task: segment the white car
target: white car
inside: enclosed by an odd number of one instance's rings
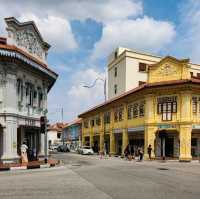
[[[80,147],[78,150],[78,154],[79,153],[83,155],[93,155],[94,153],[93,149],[88,146],[82,146],[84,147]]]
[[[53,144],[55,145],[51,145],[49,148],[49,150],[54,151],[56,151],[59,145]]]

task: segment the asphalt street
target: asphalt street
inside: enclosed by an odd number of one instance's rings
[[[62,166],[55,168],[33,170],[2,172],[0,174],[0,199],[47,199],[63,199],[61,198],[70,199],[125,199],[169,199],[200,199],[200,162],[195,162],[189,163],[169,162],[163,163],[155,161],[150,162],[150,161],[141,162],[133,161],[126,161],[122,159],[113,157],[100,159],[100,156],[85,156],[69,153],[59,153],[51,156],[53,157],[62,160],[63,164]]]

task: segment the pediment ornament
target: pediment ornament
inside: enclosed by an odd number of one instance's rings
[[[177,70],[173,65],[165,64],[161,66],[160,66],[157,73],[159,75],[163,75],[167,76],[172,75],[178,72],[177,71]]]
[[[24,47],[28,52],[37,56],[41,58],[42,58],[43,49],[42,48],[38,40],[33,31],[27,29],[25,30],[17,31],[15,35],[15,41],[16,39],[17,46],[22,47]]]

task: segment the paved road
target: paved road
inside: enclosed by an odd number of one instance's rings
[[[169,162],[165,163],[155,162],[145,162],[127,161],[117,158],[113,158],[101,159],[97,156],[81,156],[81,155],[66,153],[68,154],[56,154],[52,156],[63,161],[64,165],[60,168],[33,170],[35,171],[28,171],[6,172],[0,173],[0,199],[36,199],[44,199],[48,198],[53,199],[72,199],[112,199],[110,198],[119,199],[169,199],[180,199],[200,199],[200,163],[187,163]]]

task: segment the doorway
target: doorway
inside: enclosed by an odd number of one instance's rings
[[[165,141],[165,153],[166,157],[173,157],[174,155],[174,139],[175,138],[171,137],[166,136]]]

